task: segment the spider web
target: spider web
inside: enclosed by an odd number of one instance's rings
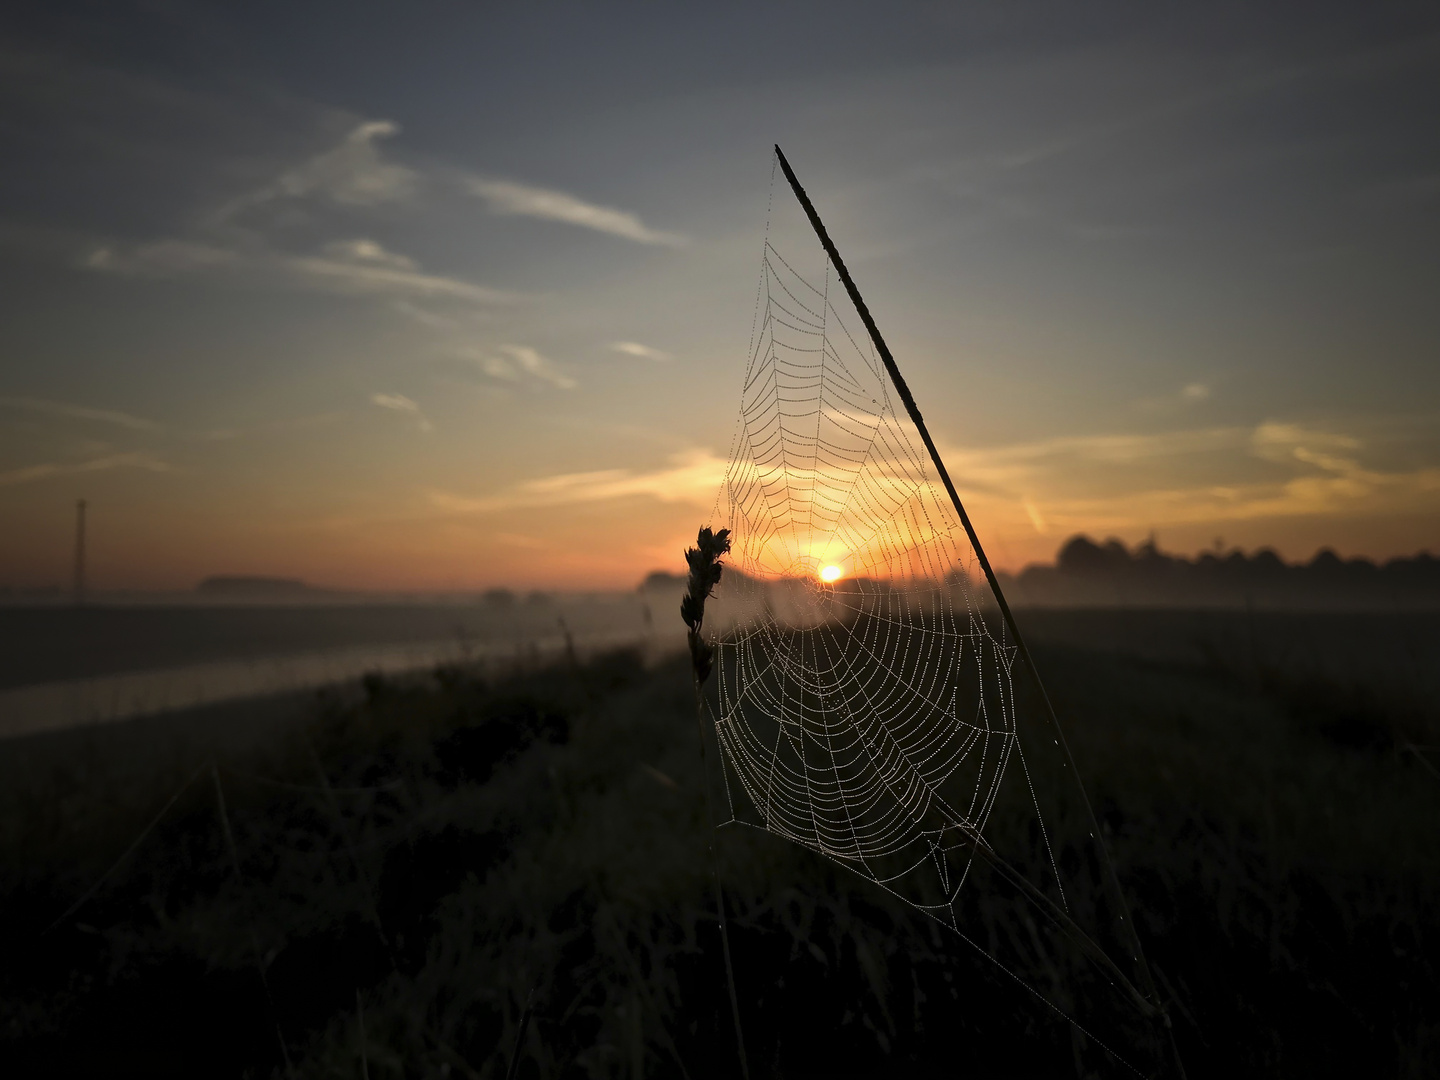
[[[828,264],[819,286],[799,275],[767,239],[762,272],[762,308],[743,393],[741,431],[724,481],[733,548],[725,592],[727,607],[744,611],[740,627],[719,649],[719,739],[734,773],[767,829],[847,865],[925,908],[952,923],[954,897],[964,885],[1009,766],[1022,766],[1012,676],[1015,654],[979,577],[976,556],[948,498],[935,482],[914,428],[896,413],[886,375],[867,338],[862,347],[830,297],[833,274]]]
[[[1054,942],[1066,943],[1123,996],[1140,996],[1109,954],[1140,960],[1093,902],[1088,905],[1101,931],[1076,923],[1032,773],[1064,778],[1067,765],[1056,756],[1033,771],[1026,750],[1060,745],[1017,693],[1016,651],[969,538],[855,310],[818,242],[793,224],[782,255],[773,212],[767,223],[751,348],[745,371],[737,431],[718,505],[731,532],[732,552],[716,598],[728,629],[717,642],[715,728],[733,821],[758,827],[804,846],[866,878],[954,930],[1084,1033],[1074,995],[1041,992],[1034,984],[1035,948],[1009,947],[966,893],[996,887],[1046,915]],[[818,264],[805,274],[791,263],[799,256]]]

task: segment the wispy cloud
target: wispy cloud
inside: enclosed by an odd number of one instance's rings
[[[404,271],[415,271],[417,267],[416,261],[405,255],[389,251],[376,241],[364,238],[333,241],[324,245],[323,250],[327,256],[349,263],[363,265],[377,265]]]
[[[1253,427],[1220,428],[1149,436],[1103,436],[1052,440],[1009,447],[945,452],[960,487],[991,507],[1015,505],[1038,531],[1139,531],[1152,527],[1298,517],[1341,517],[1357,514],[1431,513],[1440,510],[1440,466],[1387,468],[1362,463],[1363,441],[1351,435],[1269,420]],[[1158,460],[1184,456],[1194,459],[1180,466]],[[1188,484],[1173,484],[1175,473],[1196,477]]]
[[[161,473],[174,471],[170,465],[152,454],[141,452],[128,452],[108,455],[78,462],[55,462],[33,465],[0,473],[0,486],[13,486],[62,476],[122,469],[133,469]]]
[[[26,397],[0,396],[0,406],[46,415],[105,423],[136,431],[158,431],[158,425],[150,420],[120,411],[101,409],[51,400]]]
[[[1044,535],[1047,531],[1047,523],[1037,506],[1029,498],[1022,501],[1027,516],[1037,533]]]
[[[432,504],[447,512],[477,514],[521,508],[549,507],[639,497],[648,497],[668,502],[710,503],[724,477],[727,462],[708,451],[693,449],[673,456],[667,465],[655,470],[616,469],[559,474],[522,483],[489,496],[473,497],[435,490],[427,492]]]
[[[340,143],[283,172],[273,182],[233,200],[216,211],[210,220],[215,224],[229,223],[250,209],[285,199],[321,198],[347,206],[369,206],[412,199],[419,189],[421,178],[415,170],[382,158],[378,143],[399,133],[400,125],[388,120],[364,121],[354,127]]]
[[[1346,434],[1307,429],[1302,425],[1267,420],[1255,428],[1251,437],[1251,445],[1256,455],[1266,460],[1278,462],[1296,461],[1338,473],[1358,470],[1359,466],[1352,455],[1363,446],[1361,440]]]
[[[251,210],[290,200],[322,200],[348,207],[368,207],[388,203],[414,202],[423,187],[441,180],[454,184],[454,174],[426,174],[382,156],[381,143],[401,132],[398,123],[383,119],[360,122],[338,143],[282,172],[276,179],[221,206],[209,219],[210,226],[243,225]],[[529,217],[574,225],[648,245],[679,246],[689,241],[681,234],[650,228],[633,212],[595,204],[569,193],[512,181],[465,175],[458,177],[461,191],[484,200],[493,213]]]
[[[402,298],[394,301],[393,308],[422,325],[436,330],[453,330],[460,325],[458,320],[447,315],[436,312],[420,306],[407,299]]]
[[[371,394],[371,402],[381,408],[410,415],[418,420],[419,430],[427,433],[433,430],[433,426],[417,402],[403,395],[382,393]]]
[[[542,382],[562,390],[571,390],[578,386],[577,381],[556,368],[554,364],[537,350],[529,346],[506,344],[493,351],[470,348],[458,349],[459,355],[473,362],[482,373],[499,381],[515,383],[531,380]]]
[[[1191,382],[1178,389],[1162,395],[1138,399],[1132,403],[1136,409],[1147,413],[1159,415],[1173,415],[1187,409],[1193,409],[1211,400],[1214,395],[1213,389],[1209,384],[1200,382]]]
[[[503,305],[517,301],[516,294],[479,285],[456,278],[419,272],[413,260],[381,250],[386,258],[357,258],[347,253],[339,256],[332,250],[325,256],[284,256],[279,264],[313,288],[350,295],[453,299],[479,305]]]
[[[235,266],[243,260],[239,252],[211,244],[175,239],[166,239],[127,247],[107,245],[95,248],[83,260],[84,266],[90,269],[127,276],[170,276]]]
[[[967,485],[981,490],[1018,492],[1035,488],[1059,467],[1083,462],[1093,466],[1125,466],[1146,465],[1159,459],[1247,449],[1253,429],[1236,426],[1156,433],[1056,437],[1050,439],[994,447],[946,449],[944,457],[957,477],[963,476]]]
[[[484,200],[492,211],[498,214],[530,217],[563,223],[593,230],[647,245],[681,246],[689,242],[682,234],[651,229],[634,213],[593,204],[567,193],[509,181],[469,177],[464,182],[465,189],[471,194]]]
[[[655,361],[667,361],[673,358],[671,354],[633,341],[613,342],[609,347],[611,351],[630,356]]]
[[[1297,477],[1281,482],[1238,483],[1155,489],[1092,498],[1059,496],[1044,501],[1045,520],[1063,533],[1086,531],[1121,533],[1175,525],[1198,525],[1295,517],[1342,518],[1358,514],[1380,515],[1434,512],[1440,502],[1440,467],[1394,472],[1335,473]]]
[[[294,231],[277,227],[308,211],[288,204],[298,200],[334,204],[354,210],[415,199],[425,179],[417,170],[383,158],[379,143],[399,133],[399,125],[385,119],[357,123],[340,142],[280,173],[274,180],[229,201],[205,218],[192,234],[129,244],[111,243],[97,246],[83,256],[80,264],[91,270],[132,277],[173,277],[202,274],[227,274],[233,280],[270,287],[288,287],[344,295],[439,300],[485,306],[512,303],[517,295],[455,277],[423,271],[416,260],[366,237],[337,239],[320,245],[318,252],[287,251],[279,238]]]
[[[1142,533],[1148,529],[1299,516],[1340,517],[1357,513],[1390,513],[1440,509],[1440,467],[1388,470],[1362,465],[1363,442],[1354,436],[1270,420],[1262,424],[1153,434],[1066,437],[992,448],[949,449],[944,453],[971,507],[992,524],[1042,535],[1064,535],[1084,531],[1118,534]],[[559,473],[480,495],[433,489],[424,493],[433,507],[447,514],[482,515],[640,498],[708,506],[725,478],[727,461],[707,451],[692,448],[654,469],[612,469]],[[1174,484],[1176,474],[1198,476],[1194,483]],[[1277,465],[1289,471],[1275,476]]]
[[[518,301],[519,295],[457,278],[422,272],[415,261],[366,238],[329,242],[319,255],[288,254],[257,248],[242,250],[183,240],[166,240],[124,248],[113,246],[97,248],[83,260],[88,269],[125,276],[174,277],[200,273],[223,272],[244,275],[254,284],[272,286],[278,282],[326,293],[387,297],[395,299],[441,299],[481,306],[509,305]]]

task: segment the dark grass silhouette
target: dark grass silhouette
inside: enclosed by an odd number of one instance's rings
[[[517,1076],[734,1076],[729,1010],[713,916],[688,655],[649,670],[632,654],[490,678],[456,668],[408,681],[379,680],[252,745],[163,749],[110,732],[79,783],[67,784],[63,762],[7,779],[0,891],[0,1068],[7,1075],[281,1076],[287,1052],[297,1076],[506,1076],[513,1059]],[[1207,667],[1054,646],[1038,650],[1165,993],[1191,1076],[1430,1075],[1440,1057],[1440,940],[1440,782],[1400,743],[1436,744],[1434,702],[1407,700],[1334,669],[1322,680],[1278,666],[1230,664],[1218,649]],[[736,978],[752,1072],[766,1076],[1115,1076],[1115,1065],[932,922],[807,852],[751,830],[722,830],[716,839],[730,907]],[[46,935],[43,930],[99,877],[206,757],[214,755],[234,844],[233,864],[208,773],[81,908]],[[964,914],[981,934],[1029,938],[1022,904],[976,889]],[[1085,977],[1035,949],[1024,978],[1058,1000],[1085,992]]]

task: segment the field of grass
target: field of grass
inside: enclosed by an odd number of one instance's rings
[[[584,1077],[739,1076],[714,908],[692,690],[684,660],[651,666],[622,653],[505,674],[452,669],[332,695],[237,739],[232,718],[203,729],[120,727],[7,744],[0,772],[0,1072],[9,1075],[390,1077]],[[1096,648],[1104,633],[1054,633],[1037,654],[1100,817],[1190,1076],[1432,1076],[1440,1066],[1440,790],[1437,706],[1421,685],[1331,663],[1321,669],[1277,661],[1282,652],[1223,640],[1191,653]],[[758,831],[730,826],[714,835],[729,907],[736,982],[752,1077],[1134,1075],[951,932],[821,858]],[[1109,1044],[1143,1075],[1175,1075],[1173,1059],[1154,1023],[1091,1001],[1093,978],[1055,952],[1012,896],[972,887],[962,913],[967,928],[1047,998],[1103,1024]]]

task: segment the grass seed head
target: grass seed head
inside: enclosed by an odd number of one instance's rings
[[[701,635],[705,603],[722,577],[723,565],[720,558],[730,551],[729,530],[724,528],[717,531],[705,527],[699,530],[696,546],[686,550],[686,558],[689,569],[687,592],[681,603],[681,616],[689,629],[688,638],[696,680],[701,684],[707,680],[713,664],[714,649],[704,641]]]

